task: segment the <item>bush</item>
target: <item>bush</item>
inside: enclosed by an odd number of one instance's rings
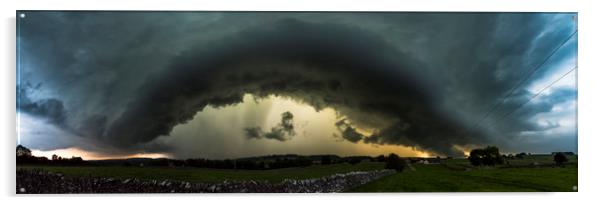
[[[403,171],[405,167],[405,162],[403,162],[401,158],[397,155],[392,153],[392,154],[389,155],[386,161],[385,168],[386,169],[394,169],[399,172]]]
[[[494,166],[497,164],[501,164],[505,163],[503,157],[499,154],[499,150],[497,147],[493,146],[487,146],[486,148],[482,149],[473,149],[470,153],[470,154],[469,158],[468,158],[472,165],[477,166]]]
[[[361,159],[359,158],[350,158],[347,162],[350,164],[354,165],[360,163],[361,161]]]
[[[516,158],[520,159],[524,159],[525,157],[526,155],[527,157],[527,154],[523,152],[518,154],[517,153]]]
[[[328,156],[322,156],[321,159],[321,164],[323,165],[327,165],[332,164],[332,161],[330,157]]]
[[[559,152],[554,155],[554,160],[557,165],[561,165],[565,163],[566,162],[568,162],[568,159],[564,153]]]

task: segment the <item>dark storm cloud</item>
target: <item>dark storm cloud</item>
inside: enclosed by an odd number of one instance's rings
[[[284,130],[273,127],[270,131],[270,132],[265,133],[263,136],[267,139],[274,139],[280,141],[285,141],[290,139],[288,137],[287,139],[287,134]]]
[[[551,112],[547,104],[540,104],[535,101],[523,105],[534,93],[527,90],[529,85],[553,73],[566,72],[567,68],[560,66],[562,62],[574,62],[576,58],[576,38],[572,39],[553,56],[505,101],[503,97],[548,55],[576,29],[573,14],[531,14],[509,13],[486,15],[479,13],[466,13],[455,15],[438,13],[433,14],[406,16],[402,18],[382,18],[388,21],[402,21],[406,18],[411,18],[414,23],[409,23],[415,32],[408,32],[416,39],[424,38],[428,41],[418,41],[411,47],[417,56],[425,58],[430,69],[425,69],[421,74],[432,81],[433,85],[437,85],[439,108],[454,120],[463,123],[469,128],[462,134],[480,136],[503,148],[518,147],[514,144],[521,143],[516,133],[553,129],[556,122],[543,127],[534,122],[534,115]],[[500,121],[500,117],[522,105],[521,110]],[[497,102],[503,102],[487,118],[482,118]],[[570,101],[576,98],[569,96],[556,96],[563,101]],[[558,90],[553,91],[537,98],[543,98],[547,95],[554,95]],[[576,139],[576,135],[566,137]],[[568,89],[576,90],[574,86]]]
[[[32,115],[38,117],[48,120],[50,123],[62,126],[65,120],[66,116],[66,111],[63,105],[62,101],[52,98],[47,99],[33,100],[29,97],[34,90],[40,88],[41,84],[34,86],[29,84],[25,84],[17,87],[17,110],[21,112],[27,113]]]
[[[103,115],[91,115],[91,116],[83,120],[77,130],[79,130],[81,135],[94,137],[96,138],[103,135],[107,122],[107,117]]]
[[[339,131],[340,131],[343,138],[351,142],[356,143],[364,138],[364,136],[362,134],[358,133],[356,129],[351,126],[345,119],[341,119],[343,120],[338,121],[335,125]]]
[[[445,60],[436,62],[448,64],[452,74],[448,86],[452,87],[446,95],[450,97],[450,104],[456,108],[453,109],[464,111],[467,120],[475,122],[497,103],[502,101],[508,92],[515,86],[532,70],[536,68],[552,50],[569,36],[575,28],[570,15],[561,16],[565,18],[553,18],[547,14],[526,15],[514,14],[506,14],[481,19],[470,32],[480,33],[478,36],[462,35],[454,36],[462,45],[462,52],[455,52]],[[507,101],[490,115],[493,119],[518,107],[533,94],[526,90],[527,82],[513,92]],[[557,54],[529,79],[534,81],[542,77],[550,66],[558,66],[554,62],[561,59],[574,58],[575,52],[570,56]],[[529,116],[516,116],[509,121],[527,121]],[[538,105],[532,104],[527,104],[524,110],[540,110]],[[562,51],[571,49],[572,45],[567,45]],[[556,21],[562,21],[561,26],[555,25]],[[524,127],[523,130],[529,130],[529,127]]]
[[[292,136],[296,135],[293,118],[294,118],[294,116],[291,112],[287,111],[281,114],[281,121],[279,125],[281,129],[282,130],[287,134],[291,136]]]
[[[556,89],[543,100],[528,104],[507,119],[496,123],[497,117],[521,104],[533,94],[520,87],[484,124],[495,122],[495,126],[468,129],[517,82],[574,29],[570,14],[496,13],[207,13],[137,12],[128,13],[110,12],[35,12],[23,20],[20,39],[24,56],[32,60],[22,62],[22,80],[33,83],[43,82],[45,91],[28,97],[32,107],[19,110],[67,124],[81,136],[109,146],[112,152],[133,152],[137,150],[172,151],[169,146],[155,142],[156,137],[169,135],[175,126],[186,123],[207,106],[221,107],[241,103],[243,94],[248,93],[261,98],[272,94],[287,96],[312,106],[318,111],[330,106],[346,117],[344,129],[337,123],[343,139],[357,143],[396,144],[444,154],[458,154],[453,145],[485,144],[500,138],[516,139],[514,134],[526,131],[553,129],[557,122],[541,125],[533,122],[533,115],[549,112],[555,104],[574,99],[572,95],[560,95]],[[548,67],[575,58],[574,41],[534,75],[532,81],[549,75]],[[247,137],[260,139],[265,133],[261,129],[250,127],[244,131]],[[358,132],[358,128],[372,128],[375,133],[367,137]],[[276,130],[270,136],[275,139],[287,132]],[[498,146],[513,147],[520,140]]]
[[[270,132],[264,133],[260,127],[248,127],[243,129],[247,138],[250,139],[259,139],[263,138],[270,139],[274,139],[280,141],[285,141],[289,140],[296,135],[293,118],[295,117],[291,112],[287,111],[281,114],[281,122],[277,125],[271,128]]]
[[[438,114],[429,99],[430,94],[423,84],[416,79],[413,72],[424,66],[410,55],[391,46],[377,35],[352,26],[324,23],[309,23],[297,20],[287,19],[276,23],[245,30],[216,42],[191,49],[172,61],[172,66],[145,84],[146,89],[132,101],[121,117],[111,124],[106,137],[116,145],[127,146],[151,141],[161,135],[168,135],[174,126],[191,120],[197,112],[208,105],[219,106],[241,103],[244,92],[264,97],[270,94],[288,96],[306,103],[319,110],[329,107],[344,111],[364,113],[374,113],[381,117],[394,120],[393,127],[410,124],[406,129],[393,131],[404,135],[395,135],[396,140],[392,142],[436,152],[444,151],[446,155],[453,144],[463,144],[476,141],[459,135],[460,126]],[[266,138],[280,139],[283,130],[277,129],[265,134]],[[349,118],[355,123],[362,124],[362,118]],[[251,136],[257,136],[253,128],[246,131]],[[389,143],[385,140],[375,140],[380,143]],[[349,117],[358,115],[349,113]]]
[[[249,139],[261,139],[263,136],[263,132],[261,128],[259,127],[246,127],[248,128],[244,128],[245,136]]]
[[[170,58],[174,56],[191,41],[208,38],[212,35],[196,36],[180,34],[187,32],[197,32],[213,22],[220,14],[200,14],[204,18],[196,18],[198,14],[188,13],[175,18],[168,12],[155,12],[142,14],[137,12],[42,12],[24,11],[28,18],[19,18],[19,52],[20,56],[18,78],[18,87],[28,84],[43,83],[43,87],[31,95],[21,95],[18,90],[19,98],[27,98],[36,104],[23,103],[19,110],[25,112],[37,112],[39,117],[51,107],[55,110],[62,107],[64,112],[55,112],[55,120],[61,121],[63,129],[77,136],[93,140],[95,145],[77,143],[76,147],[84,147],[97,151],[107,151],[111,153],[128,152],[139,152],[135,149],[115,149],[102,139],[107,124],[115,120],[123,110],[131,95],[137,91],[147,75],[163,68]],[[49,147],[35,147],[39,149],[46,149]],[[54,136],[59,139],[65,136]],[[44,99],[50,100],[44,104]]]

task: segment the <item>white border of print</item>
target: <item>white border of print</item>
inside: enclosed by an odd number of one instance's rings
[[[596,60],[602,34],[594,19],[602,19],[596,9],[594,1],[563,1],[507,0],[485,1],[467,0],[445,1],[430,0],[414,1],[366,1],[344,0],[327,1],[321,0],[270,0],[254,1],[244,0],[186,1],[160,1],[156,0],[134,1],[115,0],[93,1],[73,1],[65,0],[43,1],[22,0],[18,1],[2,1],[2,46],[0,57],[4,64],[1,75],[2,97],[0,109],[4,163],[1,170],[2,183],[0,187],[3,204],[84,204],[95,205],[118,204],[182,204],[186,203],[221,204],[237,203],[246,205],[253,204],[313,204],[317,203],[332,204],[420,204],[428,203],[439,204],[463,204],[474,203],[499,204],[578,204],[598,201],[595,194],[600,190],[600,155],[598,146],[602,145],[599,134],[600,110],[597,105],[602,105],[597,87],[601,87],[599,64]],[[178,194],[155,194],[133,195],[127,194],[105,195],[65,195],[15,196],[15,164],[14,157],[15,138],[15,26],[16,10],[218,10],[237,11],[241,10],[270,11],[448,11],[484,11],[489,12],[506,11],[521,12],[525,11],[544,12],[579,12],[579,86],[578,120],[579,124],[579,192],[575,193],[387,193],[365,194]]]

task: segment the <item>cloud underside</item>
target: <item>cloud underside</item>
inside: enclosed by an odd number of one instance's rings
[[[241,103],[245,93],[264,98],[271,94],[290,97],[321,110],[327,107],[335,109],[355,124],[369,126],[382,123],[375,122],[387,121],[390,126],[379,128],[379,133],[363,139],[367,143],[404,145],[443,154],[458,154],[451,148],[456,144],[464,144],[475,141],[460,133],[461,127],[437,113],[429,101],[429,93],[425,93],[421,83],[415,79],[411,71],[422,65],[409,55],[394,48],[372,34],[352,27],[330,24],[314,24],[291,20],[284,20],[272,26],[245,30],[235,35],[209,45],[191,49],[173,61],[171,67],[147,82],[144,91],[132,101],[120,118],[111,124],[104,138],[115,145],[125,147],[148,142],[162,135],[169,135],[174,126],[190,121],[196,113],[208,105],[218,107]],[[281,139],[279,129],[262,135],[267,138]],[[259,129],[251,128],[246,131],[249,136],[260,137]],[[351,141],[356,141],[361,137],[356,136]]]

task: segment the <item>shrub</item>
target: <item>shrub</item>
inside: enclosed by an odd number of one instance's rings
[[[405,167],[405,162],[397,155],[392,153],[392,154],[389,155],[386,161],[385,168],[386,169],[394,169],[399,172],[403,171],[403,170]]]
[[[568,162],[568,159],[564,153],[559,152],[554,155],[554,160],[557,165],[561,165],[565,163],[566,162]]]
[[[482,149],[473,149],[470,153],[470,154],[469,158],[468,158],[472,165],[477,166],[494,166],[497,164],[501,164],[505,163],[503,157],[499,154],[499,150],[497,147],[493,146],[487,146],[486,148]]]

